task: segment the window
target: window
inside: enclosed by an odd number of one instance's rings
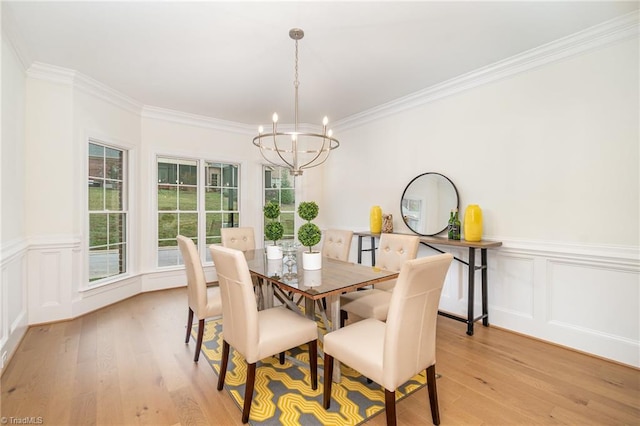
[[[108,146],[96,141],[90,141],[88,149],[88,200],[89,222],[89,280],[90,286],[95,285],[96,281],[127,273],[127,253],[128,249],[127,236],[128,213],[127,204],[126,151]]]
[[[264,203],[271,201],[275,201],[280,205],[281,209],[280,222],[282,222],[284,227],[284,232],[283,239],[293,239],[295,232],[295,182],[288,169],[280,167],[264,166],[263,170],[264,182]]]
[[[192,238],[197,246],[199,241],[205,241],[200,249],[205,252],[205,260],[210,261],[210,253],[204,248],[211,244],[221,242],[220,227],[238,227],[239,217],[239,198],[238,165],[200,160],[160,157],[157,161],[158,182],[157,187],[158,231],[158,266],[173,266],[183,264],[177,245],[176,236],[181,235]]]

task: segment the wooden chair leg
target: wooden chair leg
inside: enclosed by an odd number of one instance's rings
[[[340,326],[341,328],[344,327],[345,323],[348,318],[348,315],[346,311],[341,310],[340,313]]]
[[[387,426],[396,426],[396,408],[395,395],[395,391],[390,391],[385,388],[385,406],[386,414]]]
[[[252,363],[247,365],[247,376],[245,388],[244,404],[242,418],[242,423],[248,423],[249,416],[250,412],[253,395],[255,381],[256,363]]]
[[[194,358],[194,362],[198,362],[201,348],[202,344],[205,325],[205,323],[204,319],[200,319],[198,323],[198,333]]]
[[[309,348],[310,370],[312,390],[317,390],[317,381],[318,383],[317,376],[317,340],[309,341]]]
[[[435,425],[440,425],[440,420],[437,395],[436,379],[435,364],[426,369],[426,373],[427,385],[429,397],[433,423]]]
[[[223,389],[226,374],[229,355],[230,346],[227,342],[223,340],[223,345],[222,356],[219,375],[217,389],[219,391]]]
[[[326,410],[330,408],[331,392],[332,381],[333,371],[333,357],[325,353],[324,358],[324,385],[323,406]]]
[[[185,340],[185,344],[189,343],[192,326],[194,311],[189,307],[188,317],[187,326],[186,336]]]

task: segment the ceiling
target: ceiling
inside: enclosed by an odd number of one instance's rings
[[[3,22],[10,23],[11,37],[26,65],[39,62],[75,70],[104,84],[143,104],[245,124],[268,124],[275,110],[285,124],[293,122],[294,41],[289,38],[289,29],[299,26],[306,34],[299,43],[300,123],[319,123],[324,115],[337,121],[386,103],[638,9],[638,2],[517,1],[375,2],[319,2],[107,1],[39,2],[2,0]]]

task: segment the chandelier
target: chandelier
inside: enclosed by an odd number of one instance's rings
[[[327,129],[328,119],[326,115],[322,121],[322,133],[304,132],[299,131],[298,114],[298,90],[299,86],[298,75],[298,41],[304,37],[304,31],[298,28],[294,28],[289,31],[289,37],[295,41],[295,68],[294,91],[294,131],[277,131],[278,116],[275,112],[272,117],[272,131],[264,134],[264,129],[261,125],[258,130],[258,135],[253,138],[253,144],[260,149],[261,154],[266,161],[276,166],[288,168],[293,176],[302,175],[303,170],[321,165],[327,160],[331,150],[339,147],[339,141],[332,136],[332,131]]]

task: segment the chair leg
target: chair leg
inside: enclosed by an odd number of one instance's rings
[[[395,395],[395,391],[390,391],[385,388],[385,406],[386,414],[387,426],[396,426],[396,408]]]
[[[317,390],[317,381],[318,383],[317,376],[317,340],[309,341],[309,349],[310,369],[311,381],[312,386],[312,390]]]
[[[194,358],[194,362],[198,362],[201,348],[202,344],[205,325],[205,323],[204,319],[200,319],[198,325],[198,333],[196,347]]]
[[[428,391],[433,423],[435,425],[440,425],[440,420],[437,395],[436,379],[435,364],[426,369],[426,375]]]
[[[279,361],[280,365],[283,365],[285,360],[285,352],[280,352],[279,355]]]
[[[192,326],[194,311],[189,307],[188,317],[186,334],[185,343],[185,345],[189,343]]]
[[[226,375],[228,361],[230,348],[229,343],[223,340],[222,356],[219,375],[217,389],[219,391],[223,389]]]
[[[330,408],[331,392],[332,381],[333,371],[333,357],[329,355],[325,351],[324,360],[324,385],[323,406],[326,410]]]
[[[255,381],[256,363],[252,363],[247,365],[247,376],[245,388],[244,404],[242,418],[242,423],[248,423],[249,416],[250,412],[253,395]]]

